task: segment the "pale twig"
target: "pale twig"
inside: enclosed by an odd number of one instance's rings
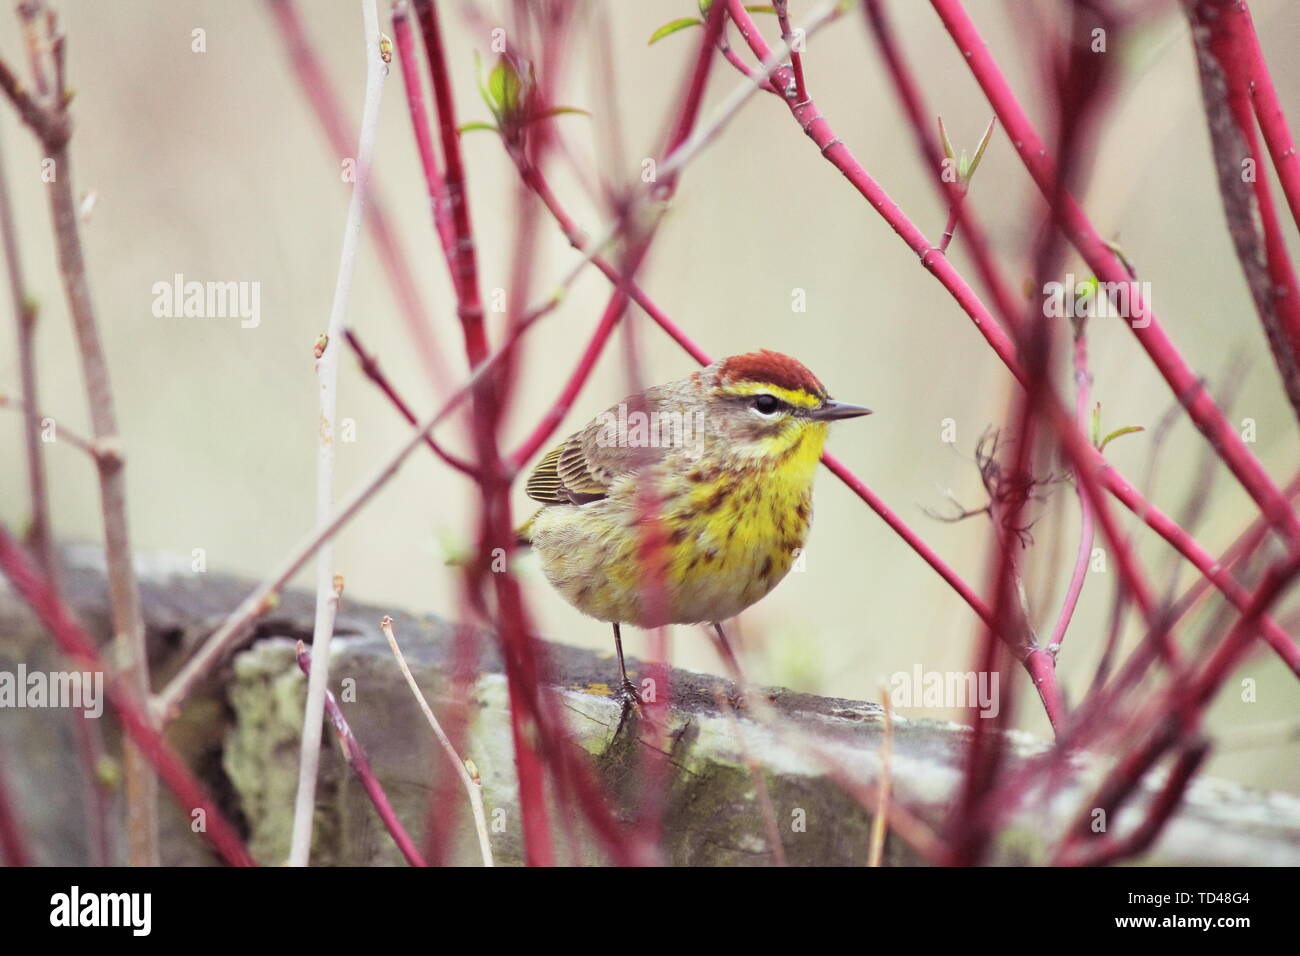
[[[320,418],[318,426],[317,491],[317,523],[327,522],[333,508],[333,487],[338,358],[358,251],[384,82],[388,71],[380,47],[381,40],[376,0],[361,0],[367,69],[364,103],[358,144],[357,171],[348,213],[328,329],[317,360]],[[329,649],[342,586],[334,571],[332,544],[327,541],[317,552],[316,609],[313,643],[316,661],[309,678],[301,745],[298,787],[289,860],[291,866],[306,866],[309,860],[322,725],[329,668]]]
[[[460,757],[438,721],[408,666],[397,642],[391,617],[385,616],[380,623],[380,627],[387,639],[403,675],[441,746],[451,762],[467,793],[475,821],[479,844],[484,866],[490,867],[494,865],[482,796],[482,786],[476,769],[471,773],[469,762]]]
[[[871,839],[868,857],[868,866],[879,867],[882,863],[885,838],[887,830],[892,785],[891,766],[893,732],[892,705],[888,689],[881,687],[881,705],[883,713],[883,732],[880,751],[881,761],[881,778],[877,789],[876,812],[872,822]]]

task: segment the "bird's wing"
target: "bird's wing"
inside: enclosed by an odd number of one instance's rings
[[[662,449],[633,447],[610,440],[609,416],[618,414],[619,406],[614,406],[604,415],[600,416],[545,455],[530,474],[525,490],[528,496],[545,504],[583,504],[606,497],[612,484],[620,477],[634,472],[662,455]]]
[[[525,489],[528,496],[545,504],[582,504],[605,497],[615,475],[591,461],[583,447],[584,432],[579,432],[552,450],[539,462],[530,475]]]

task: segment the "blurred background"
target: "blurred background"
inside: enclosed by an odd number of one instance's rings
[[[350,188],[302,94],[266,4],[260,0],[62,0],[77,124],[72,151],[77,190],[95,197],[83,234],[127,452],[131,534],[138,553],[205,551],[209,568],[261,578],[313,527],[316,395],[311,345],[327,324]],[[769,347],[802,359],[839,398],[871,406],[875,416],[836,427],[829,446],[973,585],[983,590],[990,535],[986,518],[944,524],[925,510],[985,504],[972,452],[984,429],[1003,424],[1012,379],[967,318],[912,253],[799,132],[783,105],[757,95],[688,169],[639,279],[646,291],[714,357]],[[1246,362],[1230,418],[1256,422],[1255,452],[1280,484],[1297,468],[1297,433],[1224,225],[1186,21],[1172,2],[1108,54],[1122,59],[1121,81],[1107,109],[1083,203],[1102,234],[1119,241],[1153,291],[1155,311],[1193,368],[1221,384],[1235,355]],[[962,600],[831,474],[821,475],[805,569],[734,623],[755,680],[825,694],[873,700],[895,671],[972,669],[976,620]],[[595,1],[570,48],[558,102],[591,111],[557,120],[574,154],[620,183],[638,176],[642,158],[655,155],[699,34],[689,30],[647,45],[659,25],[695,12],[693,0]],[[477,495],[465,479],[421,452],[337,539],[336,560],[350,596],[393,608],[459,614],[458,578],[445,561],[467,544]],[[453,381],[426,381],[367,235],[348,318],[420,415],[465,372],[453,298],[431,222],[397,66],[386,87],[373,183],[412,262]],[[839,136],[928,236],[937,241],[946,219],[857,6],[808,42],[808,85]],[[1122,321],[1092,322],[1088,333],[1103,427],[1147,426],[1109,446],[1107,456],[1141,488],[1158,450],[1152,500],[1178,516],[1205,461],[1202,441],[1183,415],[1155,442],[1172,396]],[[30,288],[41,302],[38,347],[43,412],[77,433],[90,431],[84,393],[54,255],[38,147],[5,104],[0,129]],[[1300,688],[1273,656],[1255,655],[1240,673],[1257,682],[1257,703],[1243,703],[1231,682],[1210,718],[1226,735],[1208,771],[1300,792],[1300,746],[1273,730],[1245,745],[1245,729],[1296,718]],[[608,281],[589,268],[528,346],[506,439],[518,443],[567,378],[609,295]],[[973,150],[992,113],[927,3],[889,3],[899,39],[957,147]],[[970,193],[1007,273],[1019,286],[1042,214],[1033,187],[1001,130],[996,131]],[[463,138],[484,289],[508,287],[517,177],[494,134],[474,131]],[[341,498],[410,434],[406,425],[348,357],[343,358],[338,416],[355,421],[355,441],[339,444],[336,485]],[[298,5],[354,127],[360,115],[365,66],[358,4],[337,0]],[[1032,117],[1050,116],[1042,63],[1017,41],[1016,26],[1042,0],[969,0],[969,9]],[[1078,536],[1074,489],[1060,485],[1036,529],[1030,594],[1036,623],[1051,628]],[[179,273],[187,280],[260,283],[262,321],[154,317],[153,286]],[[47,449],[55,530],[60,541],[100,539],[99,501],[91,466],[66,443]],[[1115,590],[1114,567],[1091,575],[1059,663],[1065,689],[1078,699],[1097,666]],[[1260,0],[1251,6],[1284,107],[1300,123],[1300,5]],[[474,21],[446,12],[460,121],[491,119],[475,84],[476,55],[492,63],[485,25],[502,22],[490,3]],[[552,592],[529,556],[518,563],[539,629],[550,639],[612,651],[608,626],[582,617]],[[1256,515],[1242,490],[1224,471],[1201,510],[1196,537],[1219,554]],[[614,340],[556,436],[557,441],[631,390],[624,349]],[[5,410],[0,413],[0,521],[21,528],[28,517],[19,418]],[[683,377],[695,363],[632,307],[648,383]],[[589,234],[603,233],[607,214],[562,161],[553,165],[553,185]],[[545,218],[532,299],[549,291],[579,258]],[[1160,540],[1120,509],[1157,581],[1191,582]],[[716,672],[721,668],[703,631],[677,627],[670,646],[674,664]],[[13,332],[0,334],[0,393],[19,393]],[[0,13],[0,51],[11,64],[24,61],[16,18]],[[706,96],[705,116],[741,79],[719,61]],[[1018,722],[1041,736],[1048,729],[1037,702],[1022,695]],[[621,128],[625,169],[604,167],[611,124]],[[959,231],[950,257],[974,281]],[[646,634],[627,630],[630,654],[646,652]],[[520,488],[513,499],[519,521],[532,511]],[[956,444],[943,441],[944,419],[954,421]],[[794,0],[796,23],[814,4]],[[903,716],[958,716],[916,708]],[[463,448],[458,428],[439,433]],[[487,316],[497,342],[502,315]],[[758,18],[773,41],[775,18]],[[200,28],[207,51],[191,51]]]

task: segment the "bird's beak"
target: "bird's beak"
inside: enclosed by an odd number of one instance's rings
[[[823,421],[829,421],[857,417],[872,414],[870,409],[860,406],[828,399],[819,406],[808,413],[810,418]]]

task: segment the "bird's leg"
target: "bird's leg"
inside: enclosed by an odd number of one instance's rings
[[[714,622],[713,627],[716,634],[716,644],[725,665],[737,687],[739,693],[744,694],[747,687],[747,683],[737,657],[730,643],[726,637],[719,622]]]
[[[621,713],[619,722],[615,732],[616,738],[624,725],[632,709],[637,708],[644,715],[644,704],[638,692],[636,684],[630,680],[627,673],[621,639],[620,623],[614,622],[613,628],[616,651],[620,668],[621,680],[620,688],[617,696],[621,703]]]

